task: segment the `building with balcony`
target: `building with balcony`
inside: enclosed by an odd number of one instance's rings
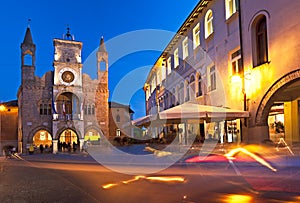
[[[145,82],[144,88],[146,99],[146,117],[138,119],[135,125],[146,126],[153,138],[162,134],[166,137],[178,135],[178,142],[187,143],[194,140],[216,139],[220,142],[229,142],[260,143],[267,140],[278,141],[281,137],[289,143],[300,142],[300,132],[299,106],[300,90],[299,81],[300,75],[299,42],[300,24],[298,19],[300,11],[300,2],[291,0],[200,0],[155,62]]]

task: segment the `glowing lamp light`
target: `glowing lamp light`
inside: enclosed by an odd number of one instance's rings
[[[5,111],[6,107],[4,105],[0,105],[0,111]]]
[[[242,80],[240,76],[238,75],[233,75],[231,78],[231,82],[234,83],[241,83]]]

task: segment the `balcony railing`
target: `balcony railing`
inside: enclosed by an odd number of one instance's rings
[[[56,121],[62,121],[77,120],[83,120],[83,116],[80,114],[53,114],[53,120]]]

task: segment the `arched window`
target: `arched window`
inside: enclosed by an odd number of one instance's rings
[[[84,108],[84,113],[86,116],[88,112],[87,111],[87,105],[85,105]]]
[[[267,32],[267,26],[266,17],[263,15],[262,15],[258,17],[257,18],[254,22],[252,27],[253,31],[252,34],[253,32],[253,64],[254,66],[258,66],[267,62],[268,62],[268,51]]]
[[[189,90],[190,96],[190,100],[193,100],[195,97],[195,77],[193,74],[190,78],[190,84],[189,82],[190,89]]]
[[[175,89],[176,88],[173,88],[172,93],[170,97],[171,101],[170,102],[171,107],[174,107],[176,102]]]
[[[116,115],[116,122],[120,122],[120,115]]]
[[[216,89],[216,75],[215,66],[210,67],[208,68],[209,76],[208,81],[209,81],[208,85],[209,83],[209,91],[212,91]]]
[[[91,115],[91,105],[88,105],[88,115]]]
[[[180,85],[179,92],[180,99],[178,100],[180,100],[180,104],[182,104],[184,101],[184,85],[183,81]]]
[[[179,105],[180,103],[180,89],[178,85],[176,88],[177,97],[176,100],[176,105]]]
[[[95,105],[92,105],[91,109],[92,107],[91,111],[91,114],[94,115],[95,115]]]
[[[27,53],[24,57],[24,65],[32,66],[33,64],[33,62],[32,55],[28,54]]]
[[[50,104],[46,102],[44,103],[42,103],[38,106],[40,107],[39,109],[40,115],[51,115],[52,113],[51,108],[51,104]]]
[[[185,82],[185,102],[189,101],[190,99],[190,93],[189,86],[189,82],[187,79]]]
[[[170,105],[169,99],[169,95],[171,94],[167,93],[166,92],[165,101],[165,106],[166,104],[165,109],[168,109]]]
[[[205,38],[207,38],[212,34],[214,30],[213,29],[213,15],[212,10],[208,10],[205,16]]]
[[[51,107],[52,107],[51,104],[48,104],[48,115],[51,115],[52,114]]]
[[[202,94],[202,79],[201,74],[199,74],[197,80],[198,78],[198,89],[197,96],[202,96],[203,92]]]

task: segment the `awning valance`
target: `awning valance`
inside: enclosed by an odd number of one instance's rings
[[[202,105],[195,103],[189,102],[185,103],[163,111],[155,115],[148,115],[146,116],[133,121],[133,125],[140,126],[144,124],[146,124],[156,120],[171,120],[192,119],[211,119],[226,120],[230,120],[238,118],[245,118],[249,117],[249,112],[247,111],[229,109],[229,108],[218,107],[214,106]]]
[[[159,112],[159,118],[162,119],[191,119],[196,118],[194,119],[207,118],[220,118],[226,120],[226,119],[241,118],[249,117],[249,112],[240,110],[235,110],[227,108],[219,107],[214,106],[202,105],[195,103],[188,102],[181,105]]]

